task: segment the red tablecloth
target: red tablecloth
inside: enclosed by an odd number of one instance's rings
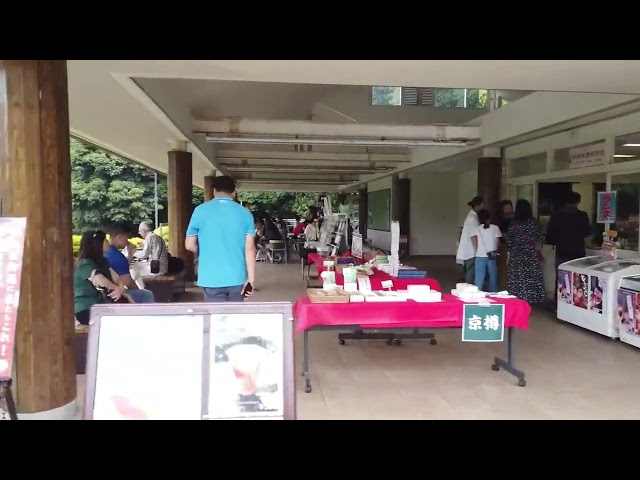
[[[443,301],[436,303],[421,303],[412,301],[387,303],[377,303],[313,304],[306,295],[299,297],[294,307],[294,317],[296,321],[296,333],[300,333],[315,326],[323,325],[327,326],[358,325],[365,328],[375,329],[396,328],[441,328],[462,327],[463,309],[464,302],[449,294],[443,294]],[[529,317],[531,309],[527,302],[517,299],[495,299],[494,303],[505,304],[505,326],[527,330]]]
[[[381,283],[386,280],[391,280],[393,283],[393,290],[406,290],[408,285],[428,285],[432,290],[441,291],[439,283],[437,280],[430,278],[399,279],[374,268],[373,271],[373,275],[369,276],[372,290],[383,290]],[[325,259],[321,257],[316,253],[308,253],[308,260],[316,265],[319,273],[325,270],[323,263]],[[336,285],[344,285],[344,280],[343,275],[336,272]]]

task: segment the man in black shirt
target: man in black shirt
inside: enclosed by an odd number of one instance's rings
[[[580,194],[571,191],[567,204],[551,214],[547,230],[546,239],[546,243],[555,246],[555,256],[556,278],[557,276],[557,269],[560,264],[579,258],[586,257],[585,242],[585,238],[589,237],[592,233],[591,223],[586,212],[578,209],[581,198]]]

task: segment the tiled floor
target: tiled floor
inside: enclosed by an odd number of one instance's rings
[[[640,350],[575,327],[557,322],[553,316],[543,311],[535,311],[530,321],[530,331],[518,331],[516,338],[516,363],[526,374],[526,388],[517,387],[515,378],[505,372],[493,372],[490,367],[494,355],[506,356],[506,344],[485,344],[461,343],[459,330],[436,330],[437,346],[421,341],[406,341],[399,347],[389,347],[382,341],[361,341],[339,346],[336,332],[314,332],[310,334],[310,351],[313,392],[306,395],[302,378],[298,373],[298,418],[303,419],[627,419],[640,418],[637,398],[640,393]],[[260,265],[258,269],[257,291],[252,301],[292,301],[305,292],[298,265]],[[415,263],[425,263],[430,275],[438,279],[446,291],[455,282],[453,258],[419,258]],[[302,336],[296,338],[297,367],[300,372],[302,352]],[[84,390],[84,377],[78,377],[80,399]],[[195,301],[199,295],[191,294],[188,299]]]

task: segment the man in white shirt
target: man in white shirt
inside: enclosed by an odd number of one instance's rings
[[[470,237],[476,232],[479,225],[477,214],[478,211],[484,208],[483,198],[476,196],[468,204],[471,209],[464,222],[459,242],[456,258],[456,263],[463,265],[463,271],[464,281],[470,284],[474,284],[475,280],[475,248]]]

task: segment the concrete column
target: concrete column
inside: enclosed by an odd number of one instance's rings
[[[498,206],[500,200],[502,171],[501,158],[493,157],[483,157],[478,160],[478,195],[483,198],[485,204],[485,208],[490,211],[492,215],[496,218]]]
[[[366,187],[360,189],[358,193],[359,209],[359,233],[362,234],[364,241],[367,237],[368,213],[368,192]]]
[[[407,245],[404,254],[409,255],[410,221],[410,191],[411,181],[404,175],[394,175],[392,185],[392,220],[400,222],[400,235],[407,235]]]
[[[16,373],[14,389],[18,412],[25,418],[72,418],[76,413],[76,370],[73,344],[74,332],[73,268],[71,213],[71,169],[69,145],[69,116],[66,60],[0,60],[0,195],[2,202],[2,216],[27,217],[27,231],[17,323],[15,361]]]
[[[204,178],[204,200],[205,202],[213,199],[213,184],[215,177],[215,173],[214,175],[206,176]]]
[[[169,243],[169,250],[171,255],[181,258],[185,264],[185,277],[188,282],[195,278],[194,269],[194,255],[185,248],[185,237],[192,210],[192,153],[181,150],[173,150],[168,153],[168,172],[167,181],[168,203]]]

